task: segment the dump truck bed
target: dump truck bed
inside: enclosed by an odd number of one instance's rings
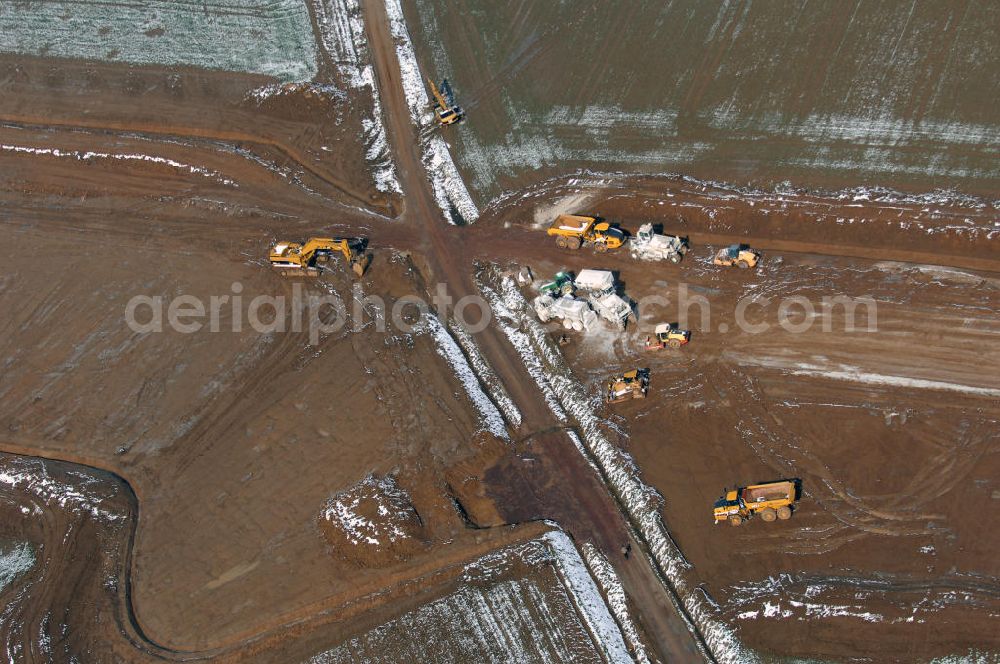
[[[751,503],[769,501],[784,500],[793,501],[795,497],[795,484],[790,481],[778,482],[748,486],[744,491],[743,498],[746,503]]]
[[[595,220],[591,217],[572,215],[559,215],[551,225],[548,230],[550,234],[571,232],[572,233],[584,233]]]

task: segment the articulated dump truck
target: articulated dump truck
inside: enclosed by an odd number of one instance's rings
[[[783,480],[779,481],[742,487],[729,491],[714,504],[714,517],[716,525],[722,521],[727,521],[733,526],[740,526],[745,520],[757,514],[764,522],[772,522],[777,519],[786,520],[792,517],[792,506],[796,500],[797,489],[795,481]]]

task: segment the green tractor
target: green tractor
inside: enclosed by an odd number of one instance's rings
[[[556,274],[552,281],[544,284],[539,288],[539,292],[544,295],[549,295],[556,298],[566,295],[572,295],[574,291],[572,274],[560,271]]]

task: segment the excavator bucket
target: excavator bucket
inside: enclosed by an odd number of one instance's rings
[[[358,278],[363,277],[371,261],[371,254],[361,254],[353,261],[351,266],[353,271]]]

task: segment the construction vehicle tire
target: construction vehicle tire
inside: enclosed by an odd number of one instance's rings
[[[561,248],[568,248],[567,238],[564,236],[557,236],[556,241],[556,245]]]
[[[740,526],[743,522],[743,518],[739,515],[736,514],[729,516],[728,521],[731,526],[736,527]]]
[[[740,259],[737,263],[737,266],[741,269],[748,269],[749,267],[749,263],[745,260]]]
[[[673,349],[677,349],[681,347],[681,343],[679,340],[675,339],[670,339],[668,342],[669,347]]]
[[[680,254],[672,254],[670,258],[670,262],[677,264],[681,262],[681,258],[682,258]]]
[[[791,507],[787,506],[783,506],[777,509],[777,518],[783,520],[787,520],[791,518],[792,514]]]
[[[768,522],[774,522],[777,518],[777,514],[773,508],[766,508],[760,511],[760,516],[763,521]]]
[[[570,237],[572,238],[566,238],[567,243],[566,245],[568,249],[573,250],[578,250],[581,246],[582,242],[583,241],[579,238]]]
[[[595,251],[598,253],[606,253],[608,250],[608,245],[603,242],[598,242],[595,246]]]

